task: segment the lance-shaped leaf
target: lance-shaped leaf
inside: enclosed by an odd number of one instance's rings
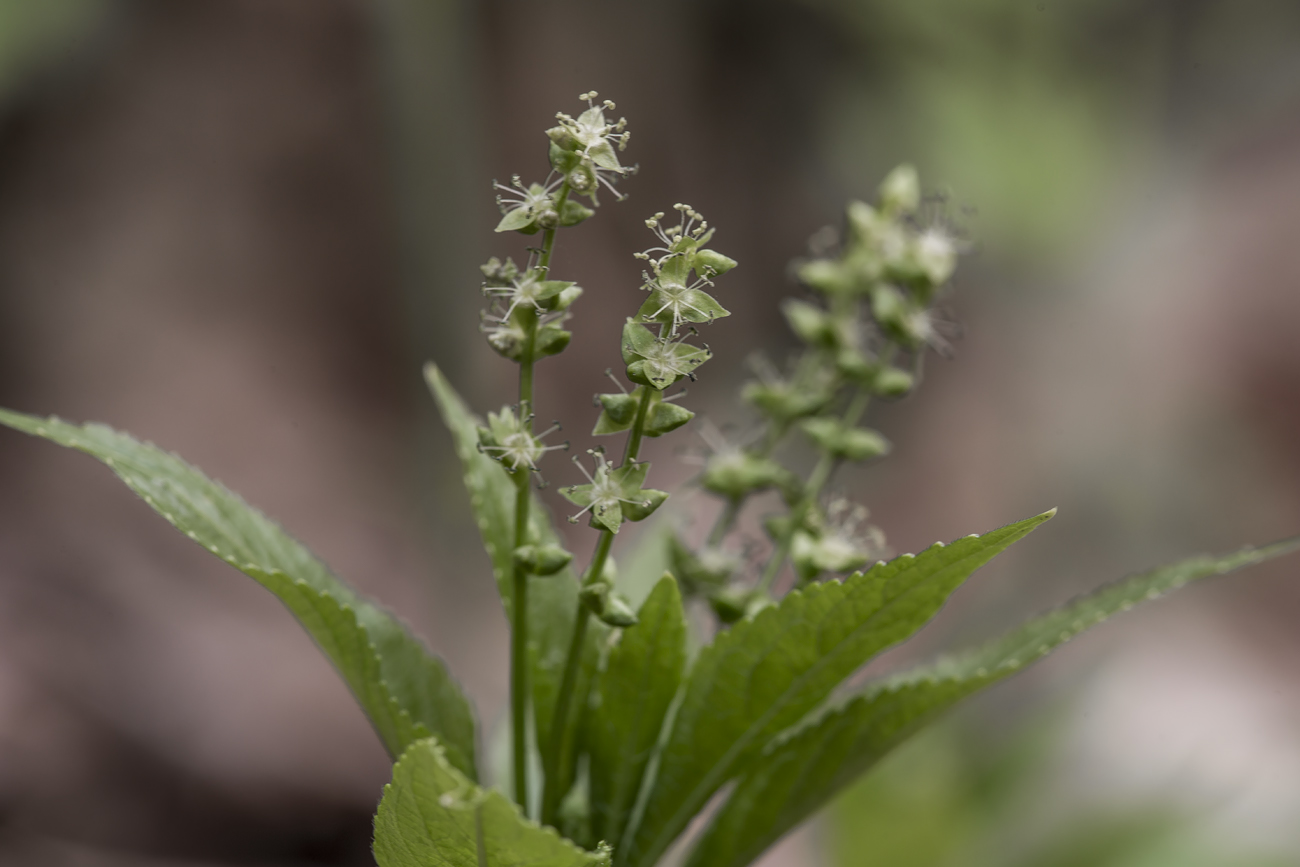
[[[594,837],[616,847],[640,788],[643,774],[660,733],[665,715],[680,685],[686,658],[686,623],[677,586],[671,575],[664,575],[638,612],[638,625],[622,632],[593,691],[587,733]]]
[[[582,850],[549,828],[544,828],[524,817],[516,806],[496,790],[482,790],[447,762],[441,745],[433,738],[412,744],[393,769],[393,781],[386,786],[375,820],[374,856],[380,867],[589,867],[609,867],[608,850],[594,853]]]
[[[399,756],[411,742],[435,733],[447,744],[448,757],[463,773],[474,776],[474,720],[469,704],[441,662],[390,615],[360,597],[272,521],[225,488],[175,456],[97,423],[78,426],[54,418],[44,419],[0,409],[0,423],[92,455],[105,463],[139,496],[181,532],[270,590],[293,612],[344,677],[392,755]]]
[[[1142,602],[1155,599],[1194,580],[1232,571],[1299,549],[1299,538],[1257,549],[1250,548],[1219,558],[1197,557],[1119,581],[1031,621],[986,645],[860,688],[772,742],[748,770],[693,851],[689,867],[740,867],[756,859],[764,850],[882,758],[889,751],[961,699],[1019,671],[1080,632]]]
[[[980,536],[968,536],[945,546],[939,543],[916,555],[904,555],[840,582],[832,581],[789,593],[775,606],[719,635],[713,644],[702,651],[691,670],[670,736],[660,756],[656,777],[633,837],[625,836],[619,851],[620,863],[641,867],[653,865],[719,788],[738,773],[774,735],[801,719],[845,678],[880,651],[910,636],[934,615],[948,598],[974,571],[1055,514],[1051,511]]]
[[[514,506],[516,493],[515,482],[498,462],[479,451],[479,421],[433,363],[426,365],[425,375],[461,463],[472,512],[490,560],[507,619],[511,608],[512,587]],[[550,743],[550,729],[578,607],[578,587],[571,570],[567,567],[548,577],[529,576],[528,583],[528,647],[530,689],[538,743]],[[560,543],[543,504],[535,497],[530,510],[529,542],[535,546]],[[594,668],[603,629],[589,629],[581,685],[590,682],[585,673]],[[585,700],[585,691],[576,698]]]

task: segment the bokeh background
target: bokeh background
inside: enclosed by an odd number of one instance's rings
[[[1289,0],[221,0],[0,0],[0,405],[110,423],[180,453],[280,520],[352,582],[402,612],[465,680],[487,729],[499,721],[506,694],[506,632],[450,453],[418,373],[433,358],[482,412],[511,399],[513,367],[490,352],[477,332],[479,262],[523,250],[519,236],[496,236],[491,178],[544,175],[547,120],[595,87],[632,122],[630,199],[560,239],[556,272],[585,285],[570,351],[540,367],[539,406],[583,446],[605,367],[618,363],[618,323],[637,305],[644,216],[687,200],[719,227],[717,246],[743,263],[719,288],[734,316],[708,328],[715,355],[687,403],[722,423],[745,420],[734,394],[752,350],[780,356],[790,344],[776,307],[807,237],[904,159],[947,199],[976,244],[960,270],[948,314],[964,328],[952,362],[932,358],[923,390],[874,418],[898,446],[888,462],[842,477],[838,487],[868,505],[896,551],[911,550],[1058,506],[1060,516],[965,587],[909,655],[984,636],[1102,581],[1193,552],[1225,550],[1300,530],[1300,6]],[[389,769],[382,749],[332,670],[273,597],[171,531],[93,460],[0,431],[0,863],[19,865],[369,865],[370,817]],[[1294,559],[1194,589],[1091,633],[906,748],[763,862],[851,867],[1235,867],[1300,862],[1300,570]],[[684,483],[685,432],[653,445],[657,476]],[[574,469],[555,459],[546,474],[567,483]],[[711,507],[682,492],[687,515]]]

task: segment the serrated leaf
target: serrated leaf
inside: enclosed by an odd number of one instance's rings
[[[474,777],[475,722],[469,704],[443,664],[389,614],[359,596],[281,528],[236,495],[173,455],[101,424],[74,425],[55,418],[44,419],[0,409],[0,423],[86,453],[103,461],[141,498],[181,532],[270,590],[292,611],[343,676],[391,754],[398,757],[412,741],[435,733],[447,744],[450,760],[463,772]]]
[[[1113,615],[1202,578],[1222,574],[1300,549],[1300,538],[1257,549],[1250,548],[1219,558],[1197,557],[1119,581],[1031,621],[985,645],[881,681],[867,684],[772,742],[739,783],[698,844],[687,863],[693,867],[740,867],[756,859],[764,850],[882,758],[889,751],[960,700],[1024,668],[1074,636]]]
[[[593,831],[596,837],[616,847],[638,793],[647,763],[659,737],[665,715],[680,685],[686,658],[686,623],[677,586],[671,575],[664,575],[638,612],[638,626],[623,631],[592,694],[592,708],[589,713],[587,743],[590,755],[590,778]]]
[[[489,558],[507,618],[511,609],[515,483],[500,464],[478,451],[478,420],[432,362],[425,367],[425,376],[452,437],[463,471],[463,480],[470,497],[471,507]],[[566,568],[548,577],[529,576],[528,643],[530,689],[538,743],[549,743],[550,729],[578,607],[578,588],[571,569]],[[544,545],[560,543],[542,503],[535,498],[530,511],[530,535],[534,544]],[[584,674],[594,668],[603,629],[589,629],[584,657]]]
[[[441,744],[428,738],[412,745],[394,767],[392,783],[387,784],[375,818],[374,854],[379,867],[595,867],[609,867],[608,852],[593,853],[582,850],[550,829],[524,818],[517,806],[495,790],[482,790],[445,761]]]
[[[771,737],[802,718],[848,676],[878,652],[910,636],[936,613],[950,594],[978,568],[1052,516],[1052,511],[979,536],[968,536],[947,546],[937,544],[915,556],[905,555],[839,582],[833,581],[790,592],[781,602],[723,633],[699,654],[686,681],[685,693],[659,761],[657,775],[634,833],[619,850],[620,863],[643,867],[654,864],[712,796],[728,780],[738,774]]]

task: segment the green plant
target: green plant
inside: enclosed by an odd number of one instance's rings
[[[593,554],[579,577],[530,484],[540,459],[552,449],[534,429],[533,375],[537,361],[564,350],[572,336],[563,327],[582,289],[551,276],[557,233],[594,216],[598,193],[630,172],[618,160],[629,134],[590,93],[586,110],[548,130],[551,173],[545,183],[503,185],[499,231],[541,236],[524,267],[494,258],[485,267],[483,331],[494,350],[519,365],[519,400],[479,422],[433,364],[426,377],[449,428],[511,628],[510,729],[513,798],[479,783],[478,741],[472,708],[443,664],[389,614],[359,596],[267,518],[175,456],[110,429],[0,411],[0,423],[97,456],[177,529],[271,590],[292,610],[346,679],[396,763],[375,819],[375,854],[381,865],[654,865],[719,791],[730,790],[686,859],[689,865],[745,865],[901,742],[962,698],[1012,674],[1109,615],[1205,576],[1224,573],[1295,549],[1300,539],[1215,558],[1200,557],[1134,576],[1033,620],[995,641],[886,678],[846,687],[844,681],[876,655],[918,631],[974,571],[1051,517],[1053,511],[866,568],[884,549],[861,509],[822,495],[838,465],[883,457],[890,443],[859,423],[872,400],[903,397],[917,387],[926,350],[945,346],[932,309],[956,267],[959,249],[936,203],[922,201],[915,171],[901,166],[882,183],[879,205],[850,204],[842,242],[820,234],[817,255],[797,267],[810,297],[786,302],[783,313],[806,348],[784,373],[765,363],[743,393],[761,421],[753,439],[729,444],[713,427],[698,483],[723,501],[720,516],[700,546],[672,533],[666,537],[668,569],[637,609],[620,588],[611,548],[624,522],[649,518],[669,496],[646,485],[650,465],[638,459],[643,438],[666,435],[694,418],[666,390],[711,358],[695,327],[729,315],[710,292],[737,263],[710,247],[714,232],[692,207],[677,204],[675,224],[660,212],[646,221],[657,242],[643,254],[646,301],[621,330],[620,347],[630,388],[600,395],[595,435],[626,435],[618,462],[593,449],[585,482],[561,491],[597,532]],[[749,576],[727,542],[749,497],[771,489],[786,509],[765,522],[772,549],[758,575]],[[720,627],[692,656],[684,601],[706,601]],[[818,456],[803,480],[777,459],[777,449],[798,433]],[[788,560],[792,586],[777,595]]]

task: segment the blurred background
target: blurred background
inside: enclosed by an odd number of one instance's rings
[[[687,403],[722,423],[746,418],[734,396],[748,353],[792,346],[775,304],[794,291],[785,264],[899,161],[914,161],[928,190],[944,192],[975,245],[959,271],[949,316],[963,327],[952,362],[932,358],[920,393],[875,413],[895,455],[836,483],[870,508],[896,552],[984,530],[1057,505],[1060,516],[966,586],[907,656],[979,638],[1106,580],[1189,554],[1272,540],[1300,529],[1300,6],[1290,0],[553,0],[0,0],[0,406],[110,423],[181,454],[279,520],[355,584],[401,612],[463,679],[491,729],[506,700],[506,630],[452,459],[418,371],[433,358],[481,413],[512,399],[514,366],[492,354],[477,331],[479,264],[490,255],[522,255],[524,238],[496,235],[491,179],[546,174],[544,127],[592,87],[631,120],[629,199],[559,239],[555,270],[585,286],[569,351],[540,367],[539,407],[583,447],[605,367],[618,363],[618,324],[637,306],[644,217],[687,200],[719,227],[715,246],[743,263],[718,288],[733,316],[707,329],[715,355]],[[363,865],[388,760],[344,686],[276,599],[175,533],[91,459],[0,431],[0,863],[19,865]],[[1197,588],[1092,632],[908,746],[762,863],[861,867],[1235,867],[1300,862],[1300,570],[1294,559]],[[690,478],[679,449],[699,445],[689,428],[649,452],[663,483]],[[560,485],[577,471],[553,458],[546,476]],[[578,527],[570,539],[585,558],[592,534]],[[713,507],[683,492],[685,514]]]

